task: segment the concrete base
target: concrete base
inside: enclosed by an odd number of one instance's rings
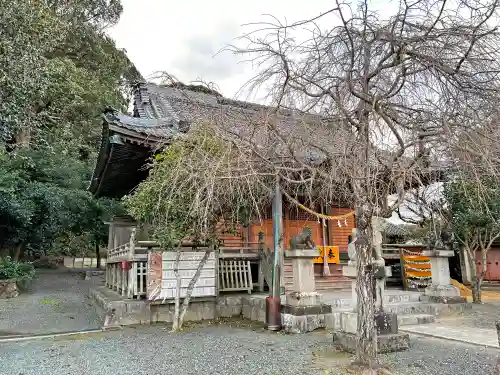
[[[377,335],[377,353],[386,353],[404,351],[409,348],[409,335],[405,333],[397,333],[399,334]],[[356,335],[352,333],[342,332],[333,332],[333,343],[336,348],[351,353],[356,353]]]
[[[325,316],[324,314],[310,315],[304,315],[300,316],[288,314],[281,314],[282,320],[282,329],[286,332],[295,334],[311,332],[319,328],[326,328]]]
[[[431,285],[426,288],[424,294],[427,296],[452,297],[460,296],[460,292],[459,289],[454,286],[450,284],[448,285]]]
[[[331,305],[322,304],[322,295],[316,292],[303,293],[293,292],[286,295],[284,304],[281,309],[282,325],[283,330],[288,333],[304,333],[313,331],[319,328],[326,328],[325,318],[325,314],[329,314],[333,311]]]
[[[447,303],[445,304],[454,303],[466,303],[466,298],[460,296],[460,292],[459,289],[452,285],[431,285],[425,289],[425,295],[430,302],[439,303]]]
[[[323,304],[323,298],[321,294],[316,292],[304,293],[296,292],[292,292],[287,294],[285,298],[285,304],[287,305],[300,307],[305,306],[315,306]]]

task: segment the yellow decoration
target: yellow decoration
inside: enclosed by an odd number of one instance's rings
[[[321,246],[317,246],[318,251],[319,250],[320,254],[319,256],[313,259],[313,263],[323,264],[324,262],[323,258],[325,253],[325,249],[326,249],[328,256],[328,263],[331,264],[338,264],[340,263],[339,254],[339,247],[337,246],[327,246],[325,247]]]
[[[337,216],[331,216],[315,212],[315,211],[305,206],[289,195],[285,192],[283,190],[283,194],[287,197],[287,199],[291,201],[300,208],[309,213],[317,217],[318,218],[328,220],[342,220],[352,216],[355,214],[355,211],[352,211],[346,214]]]

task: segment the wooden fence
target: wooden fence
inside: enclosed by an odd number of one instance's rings
[[[78,269],[87,268],[105,268],[107,261],[105,257],[101,258],[101,263],[100,267],[98,267],[97,261],[97,257],[64,257],[63,263],[65,268],[73,268]]]
[[[219,292],[230,291],[246,291],[250,294],[253,288],[253,286],[250,260],[246,259],[219,259]]]

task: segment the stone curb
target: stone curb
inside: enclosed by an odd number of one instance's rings
[[[486,347],[498,349],[499,347],[498,343],[497,345],[486,343],[480,343],[470,340],[446,336],[432,333],[422,332],[416,332],[404,328],[400,328],[399,331],[413,335],[420,336],[430,337],[440,339],[457,342],[468,344],[476,346]]]
[[[84,334],[99,333],[106,332],[102,329],[94,329],[90,330],[84,330],[80,331],[66,332],[47,334],[22,335],[6,336],[0,336],[0,343],[10,342],[25,341],[41,339],[61,337],[79,335]]]

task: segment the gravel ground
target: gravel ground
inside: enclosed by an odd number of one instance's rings
[[[37,272],[37,277],[29,291],[21,294],[18,298],[8,299],[0,299],[0,335],[49,333],[100,328],[100,320],[87,297],[92,281],[84,281],[80,273],[54,270],[42,270]]]
[[[352,358],[348,355],[332,350],[331,336],[323,331],[305,335],[287,335],[271,333],[260,328],[222,325],[215,326],[187,328],[183,333],[173,334],[159,326],[87,335],[69,339],[55,339],[16,343],[0,343],[0,375],[109,375],[113,374],[128,375],[191,375],[195,374],[204,375],[298,375],[341,374],[340,368],[350,362]],[[394,374],[405,375],[452,375],[493,374],[499,351],[479,347],[420,337],[412,337],[410,351],[380,356],[383,363],[390,368]]]

